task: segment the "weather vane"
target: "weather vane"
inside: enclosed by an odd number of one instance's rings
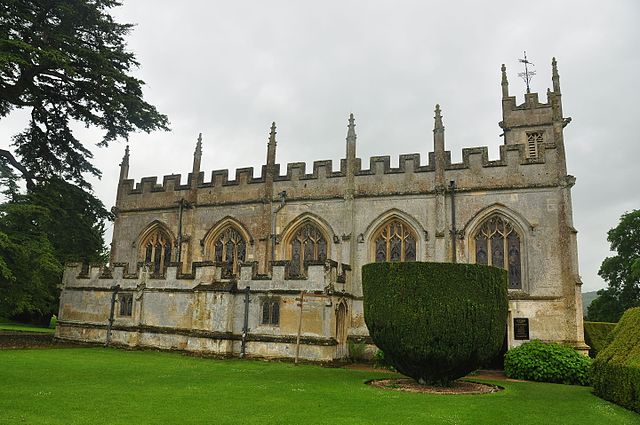
[[[533,76],[536,75],[536,72],[532,70],[533,71],[528,71],[528,65],[535,66],[533,63],[527,60],[526,51],[524,51],[524,57],[523,59],[519,59],[519,62],[523,63],[525,68],[525,72],[521,73],[518,74],[519,77],[523,78],[526,84],[526,87],[527,93],[530,93],[530,82]]]

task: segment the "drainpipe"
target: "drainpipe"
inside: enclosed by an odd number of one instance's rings
[[[285,190],[279,193],[280,199],[280,204],[272,214],[272,221],[271,244],[271,261],[275,261],[275,256],[276,234],[276,218],[277,214],[285,205],[286,198],[287,194]]]
[[[457,232],[456,225],[455,202],[455,194],[456,186],[455,181],[451,180],[449,187],[451,195],[451,234],[452,256],[452,262],[455,263],[457,262],[456,245]]]
[[[107,330],[106,339],[104,344],[104,348],[108,346],[111,338],[112,327],[114,320],[114,314],[116,298],[118,292],[120,288],[119,284],[111,287],[113,291],[111,298],[110,307],[110,312],[107,326]]]
[[[248,325],[249,308],[250,298],[250,287],[246,285],[244,292],[244,317],[242,333],[240,358],[244,357],[246,353],[246,345],[247,335],[249,330]]]

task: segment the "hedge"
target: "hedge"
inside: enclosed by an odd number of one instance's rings
[[[602,351],[598,355],[593,364],[592,371],[592,378],[594,389],[594,393],[600,397],[640,413],[640,306],[626,311],[611,334],[611,343]]]
[[[506,377],[534,381],[588,386],[590,382],[589,376],[592,360],[578,352],[573,348],[556,343],[547,343],[537,340],[533,340],[508,351],[505,356],[504,367]]]
[[[595,358],[597,354],[606,348],[611,341],[610,336],[617,323],[599,322],[584,321],[584,335],[586,344],[590,346],[589,357]]]
[[[507,272],[497,268],[472,264],[406,262],[402,263],[374,263],[363,266],[364,316],[370,335],[377,346],[385,353],[385,357],[398,371],[423,383],[446,385],[476,369],[494,357],[500,350],[505,335],[508,305],[507,296]]]

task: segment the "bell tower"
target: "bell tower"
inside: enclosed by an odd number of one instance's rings
[[[505,64],[501,66],[502,106],[503,119],[498,125],[503,129],[504,143],[508,145],[519,144],[524,144],[527,158],[534,160],[539,158],[542,152],[541,145],[548,142],[556,144],[564,155],[562,129],[572,120],[568,118],[563,118],[559,76],[556,59],[552,58],[552,82],[553,90],[547,88],[547,96],[546,103],[542,103],[537,92],[530,92],[529,84],[531,76],[535,74],[526,67],[525,72],[520,74],[525,80],[527,84],[527,91],[524,95],[524,103],[518,105],[515,96],[509,96],[509,86]],[[526,56],[521,62],[525,63],[525,67],[533,64],[527,60]]]

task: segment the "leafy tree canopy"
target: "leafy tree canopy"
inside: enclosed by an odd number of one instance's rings
[[[617,322],[624,311],[632,307],[640,306],[640,209],[623,214],[618,225],[608,232],[608,240],[611,245],[611,250],[616,252],[615,256],[607,257],[603,262],[598,274],[608,283],[608,288],[598,292],[599,297],[594,300],[588,310],[588,320]]]
[[[55,313],[58,307],[58,286],[62,277],[62,264],[70,261],[93,262],[104,260],[106,255],[103,243],[104,223],[111,216],[99,200],[81,188],[56,178],[52,178],[35,186],[25,195],[17,195],[10,201],[0,206],[0,317],[22,314],[37,318]]]
[[[70,125],[76,121],[105,130],[104,138],[97,144],[103,146],[118,138],[127,139],[129,133],[136,130],[148,132],[158,129],[168,130],[168,119],[142,98],[143,81],[132,76],[130,71],[139,65],[133,53],[127,51],[124,38],[133,26],[129,24],[119,24],[107,13],[110,8],[121,5],[117,0],[5,0],[0,5],[0,117],[7,116],[14,108],[28,108],[32,112],[26,129],[13,138],[17,159],[7,150],[0,149],[0,154],[32,184],[31,178],[44,179],[56,175],[76,182],[84,187],[90,187],[83,177],[84,172],[100,177],[100,171],[89,162],[93,155],[73,134]]]

